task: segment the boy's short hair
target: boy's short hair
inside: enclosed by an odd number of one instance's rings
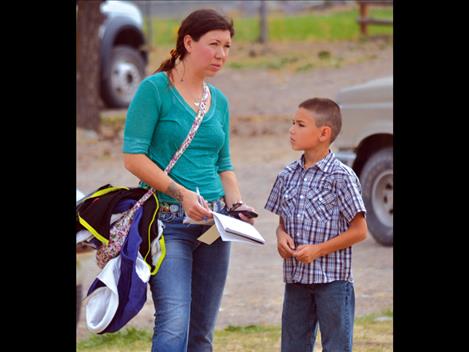
[[[342,124],[341,112],[339,105],[332,100],[327,98],[312,98],[302,102],[298,107],[303,108],[307,110],[315,113],[316,117],[316,126],[321,127],[325,125],[331,128],[331,139],[330,144],[334,141],[340,132]]]

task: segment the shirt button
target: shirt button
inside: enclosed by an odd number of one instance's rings
[[[306,176],[304,179],[305,183],[307,180]]]
[[[303,199],[305,197],[302,195],[300,195],[300,199]]]
[[[299,218],[302,216],[299,214],[296,216]]]

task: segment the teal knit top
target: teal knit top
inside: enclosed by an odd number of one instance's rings
[[[175,88],[170,83],[166,72],[159,72],[144,79],[140,84],[128,108],[124,131],[123,152],[134,154],[145,154],[164,171],[174,154],[186,137],[196,116],[196,111],[191,108]],[[229,108],[228,101],[221,91],[208,83],[211,96],[211,103],[194,138],[189,146],[176,163],[169,175],[174,181],[193,191],[198,187],[202,196],[208,201],[213,201],[225,195],[219,173],[233,169],[231,161],[229,145]],[[159,191],[158,198],[162,201],[176,204],[177,200]],[[142,186],[149,186],[142,182]]]

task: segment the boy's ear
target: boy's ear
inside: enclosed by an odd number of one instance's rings
[[[320,138],[320,140],[321,142],[330,141],[332,131],[331,127],[325,125],[321,127]]]

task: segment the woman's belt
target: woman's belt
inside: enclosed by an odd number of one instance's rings
[[[176,215],[180,216],[184,215],[184,210],[181,204],[182,203],[176,203],[160,202],[160,206],[159,211],[163,213],[172,213]],[[216,212],[220,212],[225,206],[224,198],[223,197],[217,200],[207,202],[210,209],[211,210]]]

